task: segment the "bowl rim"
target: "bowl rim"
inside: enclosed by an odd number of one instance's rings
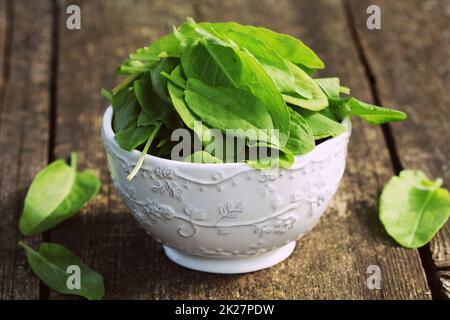
[[[198,163],[186,162],[163,158],[148,154],[146,154],[144,162],[150,161],[157,161],[168,164],[175,164],[179,166],[188,167],[199,169],[199,168],[206,169],[226,169],[249,168],[251,167],[245,162],[231,163]],[[116,141],[114,132],[112,128],[112,122],[113,110],[112,105],[109,105],[104,113],[102,121],[102,134],[104,141],[112,144],[116,150],[133,158],[137,161],[141,155],[140,151],[135,149],[131,151],[127,151],[121,148]],[[337,143],[339,140],[348,138],[351,134],[352,126],[350,116],[348,116],[343,119],[341,123],[347,130],[341,134],[325,141],[314,147],[314,149],[305,154],[295,156],[294,164]]]

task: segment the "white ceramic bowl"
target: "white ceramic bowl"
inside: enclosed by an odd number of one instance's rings
[[[147,155],[140,171],[131,182],[126,179],[140,156],[140,151],[129,152],[120,148],[115,139],[111,124],[113,109],[109,107],[104,114],[102,134],[108,158],[108,165],[114,184],[125,203],[144,230],[163,245],[166,255],[176,263],[195,270],[218,273],[241,273],[255,271],[275,265],[288,257],[295,247],[295,241],[313,228],[325,210],[336,191],[344,172],[351,125],[349,118],[342,122],[348,128],[345,133],[322,143],[309,153],[296,158],[292,168],[258,171],[242,163],[218,164],[198,164],[175,161]]]

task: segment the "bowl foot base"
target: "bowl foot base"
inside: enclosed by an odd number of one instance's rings
[[[294,241],[282,247],[262,254],[247,257],[233,258],[222,258],[206,257],[188,254],[171,248],[166,246],[163,246],[166,256],[175,263],[187,268],[199,271],[212,273],[225,274],[237,274],[251,272],[271,267],[279,263],[289,257],[295,248],[296,242]]]

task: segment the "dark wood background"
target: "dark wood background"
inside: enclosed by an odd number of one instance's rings
[[[36,278],[27,265],[24,253],[16,244],[22,238],[17,227],[26,190],[35,174],[54,159],[67,157],[71,151],[78,150],[81,166],[96,169],[103,182],[101,194],[75,217],[43,235],[27,239],[34,246],[43,240],[59,243],[69,247],[94,269],[103,274],[106,284],[106,299],[217,299],[436,299],[450,297],[450,224],[446,225],[430,244],[418,250],[408,250],[400,247],[389,238],[379,223],[377,204],[380,191],[389,178],[403,168],[420,169],[431,177],[443,176],[446,187],[450,187],[449,109],[450,105],[450,1],[326,0],[315,1],[281,0],[203,0],[199,1],[129,0],[62,1],[52,0],[0,0],[0,299],[55,299],[68,298],[52,292]],[[108,102],[98,94],[101,87],[111,88],[118,80],[115,76],[115,68],[132,51],[147,44],[183,21],[189,15],[200,21],[221,21],[228,20],[264,26],[299,37],[312,47],[327,64],[321,75],[336,75],[361,99],[406,110],[410,118],[404,123],[375,127],[355,120],[346,173],[335,198],[318,226],[299,242],[291,258],[270,269],[243,275],[211,275],[188,270],[175,265],[165,257],[160,246],[143,233],[121,202],[110,181],[100,135],[101,118]],[[70,31],[66,27],[66,7],[77,3],[81,8],[81,30]],[[366,29],[366,9],[372,3],[381,7],[382,30]],[[368,265],[380,265],[383,285],[380,290],[369,290],[366,285]]]

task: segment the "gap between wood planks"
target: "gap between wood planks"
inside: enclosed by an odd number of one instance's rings
[[[367,55],[361,43],[361,40],[355,25],[356,23],[348,0],[343,0],[343,4],[346,17],[350,32],[355,44],[358,55],[362,64],[369,83],[371,93],[373,100],[376,105],[383,105],[379,94],[375,76]],[[433,279],[433,273],[435,269],[433,265],[431,251],[428,243],[427,245],[417,249],[419,253],[423,269],[425,270],[428,285],[431,291],[432,297],[434,299],[441,299],[442,295],[440,289]],[[393,171],[397,175],[404,169],[399,156],[394,136],[393,136],[390,124],[383,124],[381,128],[387,147]]]
[[[49,120],[49,133],[48,156],[48,164],[56,160],[54,150],[55,146],[56,132],[57,101],[58,79],[57,80],[59,59],[59,21],[60,7],[57,0],[51,0],[52,8],[52,29],[50,70],[50,97]],[[42,300],[49,300],[50,289],[40,280],[39,297]],[[43,242],[51,242],[51,230],[43,232],[42,239]]]

